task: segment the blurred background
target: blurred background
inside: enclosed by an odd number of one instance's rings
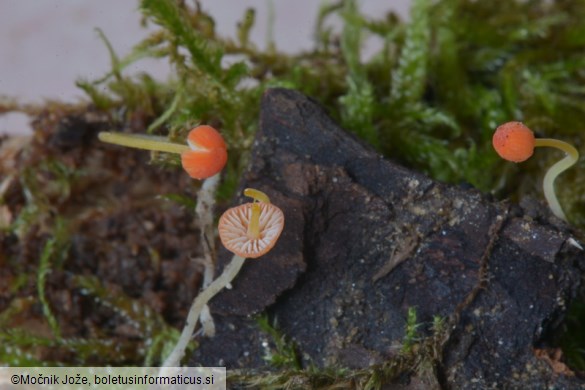
[[[63,0],[24,1],[12,0],[0,0],[0,95],[16,98],[21,102],[40,103],[47,99],[74,102],[85,99],[83,92],[75,86],[75,80],[80,77],[91,80],[101,77],[110,69],[109,55],[103,42],[99,39],[95,29],[99,27],[110,41],[117,54],[123,56],[146,35],[140,23],[140,14],[137,10],[138,1],[101,0],[97,1]],[[235,38],[236,24],[242,19],[246,9],[252,7],[256,9],[256,23],[251,33],[252,41],[260,47],[265,47],[268,38],[270,13],[274,13],[273,38],[279,50],[291,53],[308,50],[313,47],[312,37],[320,2],[312,0],[283,1],[255,0],[200,0],[201,7],[215,18],[218,34]],[[382,15],[390,10],[394,11],[403,18],[407,18],[410,0],[362,0],[360,6],[363,12],[374,17]],[[0,116],[0,134],[25,134],[30,132],[29,119],[23,114],[12,113]],[[145,71],[158,78],[164,79],[168,73],[166,61],[142,60],[129,69],[130,74]]]

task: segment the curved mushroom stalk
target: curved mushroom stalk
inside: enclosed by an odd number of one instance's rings
[[[246,258],[235,255],[232,260],[225,268],[221,275],[216,279],[204,290],[200,293],[194,301],[191,307],[184,327],[180,337],[175,347],[171,353],[166,359],[161,367],[175,367],[180,366],[180,362],[184,355],[187,346],[194,331],[199,318],[203,309],[211,299],[233,280],[240,270]]]
[[[244,194],[254,198],[254,202],[240,205],[229,209],[221,216],[218,227],[220,238],[225,247],[234,254],[232,260],[225,268],[221,275],[197,296],[190,309],[187,320],[180,337],[172,352],[163,363],[162,367],[172,367],[179,366],[202,311],[211,299],[224,288],[229,286],[240,270],[246,257],[255,258],[262,256],[272,249],[276,243],[284,227],[284,215],[279,208],[271,204],[267,195],[257,190],[251,189],[245,189]]]
[[[546,173],[543,180],[543,189],[545,197],[553,213],[559,218],[567,221],[566,215],[564,213],[556,195],[554,184],[555,180],[559,175],[578,161],[579,154],[576,148],[566,142],[554,139],[535,139],[535,146],[545,146],[554,147],[565,152],[566,156],[550,167]]]
[[[196,224],[200,234],[200,240],[202,251],[202,263],[204,267],[202,285],[202,289],[207,288],[213,281],[215,277],[216,253],[214,235],[214,210],[216,197],[216,193],[220,179],[220,173],[204,180],[197,194],[197,203],[195,208],[196,218]],[[203,336],[212,337],[215,335],[215,325],[208,306],[204,306],[201,312],[200,321],[202,325]]]

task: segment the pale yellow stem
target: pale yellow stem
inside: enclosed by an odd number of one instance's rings
[[[173,350],[163,363],[161,367],[175,367],[180,366],[181,359],[184,357],[185,351],[192,336],[202,310],[213,297],[231,283],[240,270],[246,258],[235,255],[232,260],[224,269],[221,275],[216,279],[204,290],[195,298],[190,309],[185,325],[178,341]]]
[[[260,205],[255,202],[270,203],[270,199],[264,192],[251,188],[245,188],[244,191],[244,195],[254,199],[254,203],[252,205],[252,211],[250,219],[247,230],[247,234],[248,238],[253,239],[258,239],[260,236],[260,223],[259,223],[261,211]]]
[[[248,238],[253,239],[258,239],[260,236],[260,223],[259,223],[261,211],[260,205],[257,203],[253,203],[251,207],[252,208],[250,220],[247,230],[247,234]]]
[[[557,148],[563,151],[567,154],[567,156],[549,168],[543,180],[543,188],[545,197],[553,213],[558,217],[566,221],[567,219],[561,207],[556,195],[554,187],[554,182],[559,174],[563,172],[577,162],[579,157],[578,151],[571,145],[563,141],[552,139],[535,139],[535,147],[540,147],[544,146]]]
[[[246,188],[243,192],[245,196],[252,198],[256,201],[266,203],[270,203],[270,199],[269,198],[264,192],[251,188]]]
[[[156,151],[179,154],[191,150],[188,145],[171,142],[165,137],[139,134],[130,134],[115,132],[99,132],[98,137],[101,141],[118,145],[123,146],[147,150]]]

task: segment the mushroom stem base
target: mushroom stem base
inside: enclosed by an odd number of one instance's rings
[[[204,290],[195,298],[190,309],[186,322],[180,337],[173,350],[161,366],[163,367],[176,367],[180,366],[180,360],[184,357],[185,351],[193,333],[203,308],[210,300],[233,280],[240,270],[244,262],[245,258],[235,255],[230,263],[225,268],[222,274],[216,279]]]

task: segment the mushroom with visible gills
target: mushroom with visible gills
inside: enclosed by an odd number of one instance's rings
[[[545,197],[554,215],[566,221],[567,219],[557,199],[554,187],[554,182],[558,175],[576,163],[579,157],[578,151],[571,145],[563,141],[552,139],[545,139],[535,138],[533,132],[521,122],[513,121],[502,124],[498,127],[493,135],[492,144],[497,153],[504,159],[514,162],[523,162],[532,156],[535,147],[547,146],[556,148],[566,153],[565,157],[550,167],[543,180],[543,188]]]
[[[256,258],[261,256],[268,252],[275,244],[284,226],[284,216],[281,210],[277,207],[271,204],[267,196],[263,193],[254,189],[245,189],[244,194],[256,200],[256,202],[243,204],[239,206],[232,208],[225,212],[220,219],[218,227],[220,238],[223,244],[226,248],[237,256],[245,258]]]
[[[221,216],[218,227],[220,238],[224,246],[234,254],[232,260],[224,269],[221,275],[197,296],[190,309],[185,326],[175,347],[163,364],[163,367],[174,367],[179,366],[188,343],[194,330],[202,309],[214,296],[231,283],[240,270],[246,258],[257,258],[269,252],[275,245],[284,227],[284,214],[279,208],[271,204],[267,195],[261,191],[249,188],[243,191],[245,195],[254,199],[253,203],[246,203],[229,209]]]

